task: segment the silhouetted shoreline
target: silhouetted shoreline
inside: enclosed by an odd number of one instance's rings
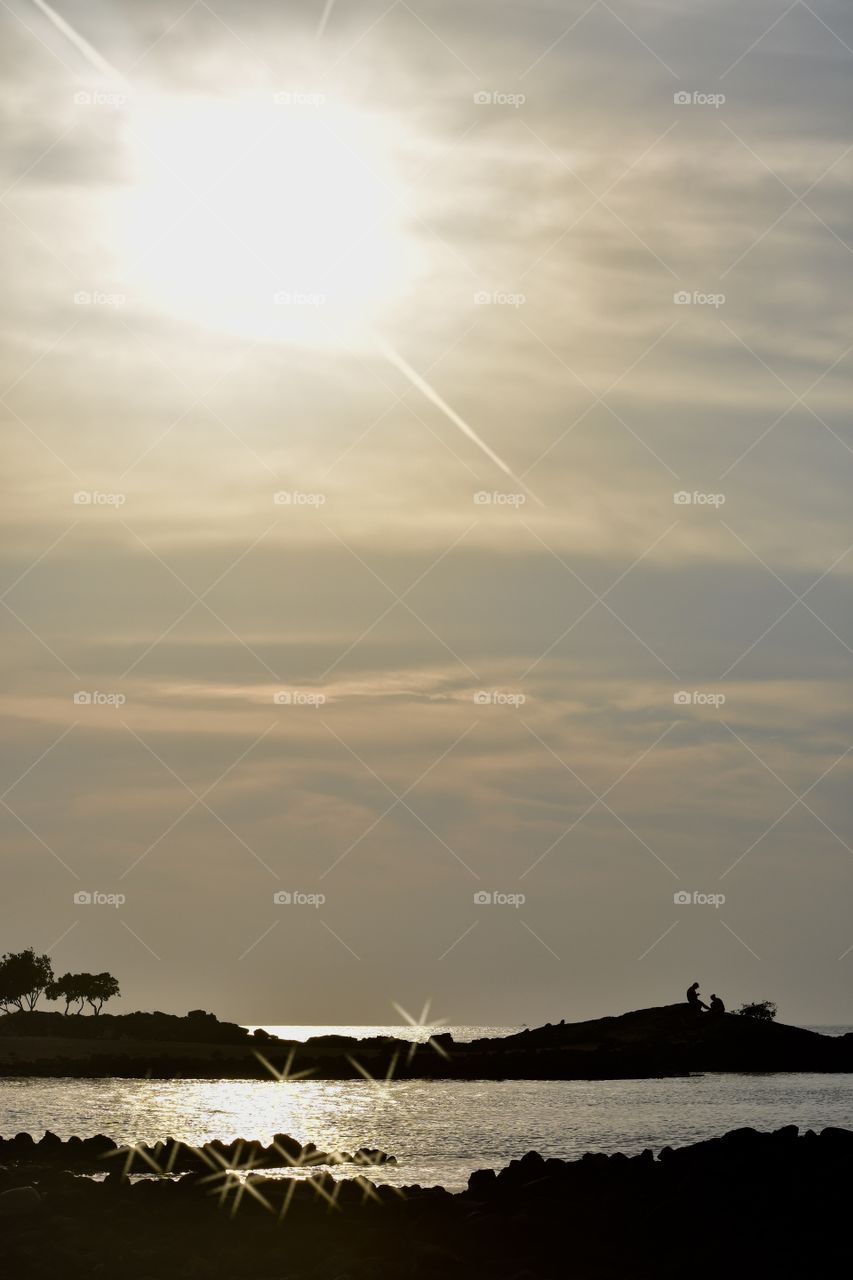
[[[25,1131],[9,1138],[0,1137],[0,1166],[37,1171],[56,1169],[85,1174],[149,1175],[152,1171],[165,1173],[208,1172],[215,1167],[309,1169],[321,1166],[372,1168],[396,1163],[396,1157],[377,1148],[360,1147],[352,1153],[344,1151],[322,1151],[311,1142],[304,1144],[284,1133],[275,1134],[269,1145],[255,1139],[236,1139],[229,1142],[214,1140],[195,1146],[170,1137],[155,1144],[136,1143],[129,1147],[121,1146],[108,1136],[99,1134],[84,1138],[74,1136],[64,1140],[47,1130],[39,1140]]]
[[[0,1019],[0,1072],[1,1076],[203,1078],[263,1079],[280,1072],[308,1072],[313,1079],[360,1079],[365,1072],[376,1078],[440,1080],[509,1079],[552,1080],[648,1078],[686,1075],[695,1072],[853,1072],[853,1034],[831,1036],[797,1027],[730,1014],[715,1017],[695,1013],[682,1003],[571,1024],[550,1024],[503,1037],[456,1043],[450,1034],[435,1035],[430,1043],[414,1047],[410,1041],[380,1036],[364,1039],[329,1034],[304,1041],[276,1039],[197,1011],[185,1017],[154,1013],[75,1018],[52,1013],[12,1014]]]
[[[442,1189],[376,1187],[360,1179],[335,1182],[327,1172],[296,1180],[249,1174],[248,1189],[224,1169],[130,1182],[116,1160],[106,1181],[83,1178],[61,1166],[69,1144],[47,1143],[53,1154],[46,1162],[30,1149],[0,1171],[0,1261],[10,1276],[44,1280],[123,1276],[129,1280],[275,1278],[290,1280],[440,1280],[615,1280],[670,1277],[829,1275],[848,1263],[848,1188],[853,1165],[853,1132],[836,1128],[799,1135],[795,1125],[769,1134],[744,1128],[691,1146],[634,1156],[591,1154],[575,1161],[544,1159],[533,1151],[501,1170],[472,1173],[467,1190],[454,1196]]]

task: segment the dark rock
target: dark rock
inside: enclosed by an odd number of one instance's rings
[[[328,1280],[345,1273],[357,1280],[589,1280],[708,1280],[843,1274],[849,1260],[847,1229],[850,1175],[853,1170],[853,1132],[831,1129],[800,1136],[789,1126],[774,1133],[749,1129],[673,1150],[656,1160],[650,1150],[631,1158],[597,1153],[569,1162],[529,1152],[501,1171],[482,1170],[472,1174],[466,1191],[454,1196],[439,1188],[375,1188],[376,1196],[365,1198],[355,1180],[336,1183],[326,1170],[297,1180],[252,1175],[240,1202],[209,1181],[207,1165],[177,1181],[154,1179],[125,1184],[119,1176],[97,1183],[64,1170],[61,1163],[34,1146],[27,1165],[0,1172],[0,1192],[42,1191],[43,1209],[28,1216],[7,1215],[0,1236],[0,1272],[14,1280],[116,1280],[168,1280],[185,1275],[196,1280]],[[168,1140],[149,1149],[161,1153],[176,1148],[180,1159],[195,1155]],[[697,1232],[698,1210],[703,1224],[719,1224],[719,1229]],[[251,1192],[262,1194],[272,1212],[259,1205]],[[227,1150],[234,1144],[209,1144]]]
[[[791,1124],[780,1128],[773,1133],[773,1138],[780,1141],[793,1141],[797,1139],[799,1135],[799,1126]],[[844,1132],[839,1130],[838,1132]]]
[[[0,1065],[4,1075],[238,1078],[267,1078],[270,1071],[256,1051],[259,1039],[264,1041],[264,1056],[276,1071],[285,1067],[292,1052],[294,1068],[324,1079],[355,1079],[360,1075],[353,1059],[381,1079],[395,1062],[395,1078],[520,1079],[596,1079],[683,1076],[695,1072],[788,1071],[853,1072],[853,1034],[834,1037],[796,1027],[729,1014],[713,1018],[692,1012],[684,1002],[576,1023],[554,1022],[505,1037],[456,1044],[448,1032],[433,1037],[443,1056],[422,1045],[414,1056],[409,1043],[382,1035],[359,1041],[339,1035],[313,1037],[305,1043],[270,1040],[196,1009],[183,1018],[158,1012],[90,1017],[38,1011],[0,1016],[0,1038],[15,1038],[15,1048]],[[26,1041],[36,1036],[89,1041],[88,1054],[27,1057]]]
[[[494,1169],[484,1169],[475,1171],[469,1176],[468,1185],[468,1192],[473,1195],[487,1194],[493,1190],[497,1179],[497,1175]]]
[[[31,1186],[22,1186],[0,1192],[0,1218],[7,1219],[16,1219],[28,1217],[41,1208],[41,1197],[37,1189]]]
[[[749,1147],[754,1147],[757,1142],[761,1141],[762,1136],[758,1131],[751,1127],[743,1127],[738,1129],[727,1132],[720,1140],[730,1147],[737,1146],[742,1148]]]
[[[273,1141],[274,1145],[289,1156],[298,1157],[302,1151],[302,1145],[295,1139],[286,1134],[275,1134]]]
[[[823,1129],[819,1135],[819,1137],[824,1145],[830,1144],[832,1148],[853,1155],[853,1132],[843,1129],[829,1126]]]
[[[360,1147],[354,1154],[352,1158],[353,1163],[367,1165],[397,1164],[396,1157],[389,1155],[377,1148]]]

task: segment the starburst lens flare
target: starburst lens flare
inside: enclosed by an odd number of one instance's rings
[[[331,103],[321,94],[289,92],[236,100],[192,97],[139,99],[127,114],[125,145],[132,178],[119,219],[129,288],[155,306],[188,320],[253,338],[327,345],[354,342],[385,317],[394,298],[410,285],[415,258],[402,230],[401,195],[393,179],[390,126],[356,110]]]
[[[224,1210],[235,1217],[248,1196],[250,1202],[282,1219],[288,1214],[299,1184],[308,1189],[333,1211],[341,1208],[339,1200],[345,1184],[360,1191],[362,1204],[368,1200],[383,1203],[375,1185],[363,1174],[335,1177],[331,1169],[355,1163],[368,1170],[379,1170],[385,1158],[381,1152],[360,1147],[355,1157],[337,1152],[320,1152],[310,1145],[294,1151],[276,1138],[271,1143],[272,1152],[259,1153],[253,1144],[238,1140],[223,1150],[214,1143],[157,1142],[151,1147],[142,1141],[131,1142],[107,1154],[123,1159],[122,1178],[195,1177]],[[308,1071],[293,1071],[294,1053],[292,1050],[283,1069],[278,1069],[259,1053],[254,1054],[276,1085],[288,1086],[312,1074]],[[352,1066],[374,1087],[384,1088],[354,1059],[350,1059]],[[383,1086],[387,1089],[393,1079],[398,1059],[394,1054]],[[187,1174],[183,1154],[191,1156],[194,1173]],[[402,1188],[389,1187],[390,1193],[404,1199]],[[400,1009],[411,1026],[420,1026],[404,1010]],[[422,1022],[429,1010],[426,1005],[422,1015]],[[289,1102],[293,1104],[293,1096],[288,1088]]]
[[[393,1007],[399,1015],[403,1017],[407,1024],[418,1032],[418,1038],[412,1041],[411,1046],[408,1052],[407,1062],[411,1064],[420,1043],[425,1043],[443,1058],[449,1061],[450,1055],[446,1050],[430,1033],[441,1029],[446,1026],[446,1019],[429,1019],[431,1001],[427,1000],[422,1009],[420,1018],[415,1018],[410,1014],[399,1004],[393,1001]]]

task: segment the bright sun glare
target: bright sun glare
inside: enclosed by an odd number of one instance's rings
[[[289,94],[262,102],[164,98],[139,105],[129,116],[126,139],[134,174],[123,219],[130,276],[149,302],[191,320],[249,337],[324,345],[351,342],[369,331],[410,277],[413,255],[402,234],[400,204],[389,161],[389,139],[378,122],[351,109],[336,108],[309,95]]]

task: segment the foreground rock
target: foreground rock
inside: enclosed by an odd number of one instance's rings
[[[713,1071],[853,1072],[853,1034],[833,1037],[794,1027],[727,1014],[717,1018],[694,1013],[683,1003],[579,1023],[548,1025],[507,1037],[456,1044],[450,1034],[437,1035],[430,1046],[419,1046],[413,1055],[411,1043],[382,1036],[361,1041],[338,1035],[316,1037],[304,1042],[260,1038],[198,1011],[182,1019],[154,1013],[72,1019],[58,1014],[17,1014],[0,1017],[0,1074],[38,1076],[190,1078],[269,1078],[271,1072],[305,1072],[318,1079],[360,1080],[365,1071],[376,1078],[419,1079],[600,1079],[661,1077]],[[95,1024],[99,1039],[86,1039]],[[166,1027],[169,1037],[157,1038],[158,1029]]]
[[[744,1129],[689,1147],[633,1157],[592,1155],[570,1163],[529,1153],[503,1170],[474,1173],[466,1192],[453,1196],[440,1189],[409,1188],[403,1195],[354,1180],[337,1184],[326,1174],[300,1180],[251,1178],[247,1189],[190,1174],[181,1179],[129,1182],[116,1177],[101,1183],[54,1170],[34,1178],[22,1167],[0,1175],[0,1190],[11,1179],[36,1188],[43,1201],[34,1214],[6,1218],[0,1237],[0,1271],[17,1279],[165,1280],[177,1276],[209,1280],[559,1280],[664,1280],[843,1275],[849,1272],[848,1212],[853,1166],[853,1133],[835,1128],[799,1136],[793,1125],[770,1135]]]
[[[268,1146],[256,1140],[237,1139],[227,1143],[215,1139],[196,1147],[171,1138],[152,1144],[138,1143],[131,1146],[120,1145],[102,1134],[87,1138],[72,1137],[64,1141],[48,1130],[37,1142],[28,1132],[8,1139],[0,1138],[0,1165],[10,1168],[71,1170],[77,1173],[112,1173],[133,1174],[207,1172],[231,1168],[251,1169],[304,1168],[353,1164],[367,1168],[396,1163],[396,1158],[376,1148],[361,1147],[353,1153],[320,1151],[313,1143],[301,1144],[289,1135],[277,1133]]]
[[[30,1186],[19,1186],[0,1192],[0,1218],[5,1219],[10,1218],[17,1219],[28,1216],[36,1212],[41,1206],[41,1196],[35,1188]]]

